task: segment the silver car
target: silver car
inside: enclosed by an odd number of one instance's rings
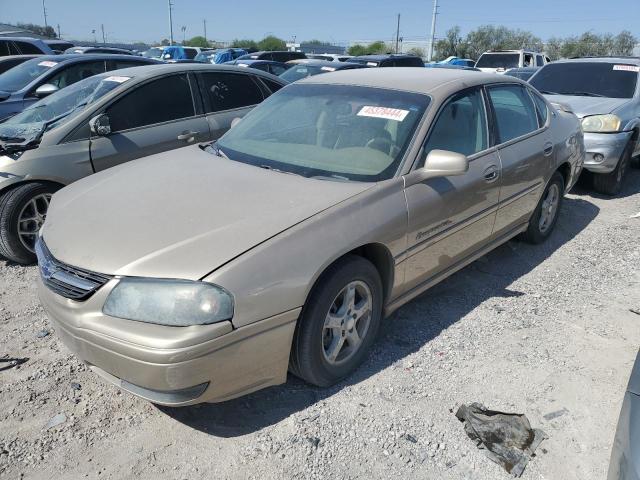
[[[215,144],[151,156],[84,179],[55,194],[38,245],[40,299],[64,343],[101,376],[131,392],[160,404],[181,405],[233,398],[286,380],[287,369],[314,385],[328,386],[347,376],[366,358],[382,318],[456,271],[518,234],[533,243],[543,242],[553,231],[564,196],[579,175],[585,151],[579,122],[575,115],[556,110],[525,82],[497,75],[448,69],[384,68],[349,70],[315,76],[287,86],[258,106]]]
[[[638,79],[640,68],[640,59],[626,57],[616,58],[607,57],[603,58],[583,58],[559,61],[546,65],[528,81],[552,102],[567,106],[581,119],[585,137],[585,145],[587,152],[584,168],[593,173],[593,185],[598,192],[609,195],[616,195],[622,187],[633,157],[640,154],[640,83]]]
[[[233,119],[242,117],[255,105],[287,83],[277,77],[259,71],[220,66],[183,64],[177,65],[160,64],[119,70],[90,77],[47,97],[0,125],[0,255],[19,263],[35,262],[35,240],[46,214],[51,195],[60,188],[81,178],[136,158],[218,138],[229,129]]]
[[[624,398],[613,445],[607,480],[640,480],[640,354],[635,362]]]

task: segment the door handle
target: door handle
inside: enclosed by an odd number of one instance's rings
[[[190,142],[194,140],[195,136],[199,134],[199,132],[190,131],[181,134],[177,136],[177,140],[182,141],[186,141]]]
[[[484,171],[484,180],[490,183],[493,182],[498,179],[499,175],[499,173],[498,168],[494,165],[493,165],[489,167]]]
[[[553,152],[554,148],[552,143],[546,143],[543,152],[545,157],[546,156],[550,156]]]

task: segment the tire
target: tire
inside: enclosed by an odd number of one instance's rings
[[[35,264],[36,258],[31,242],[35,243],[37,232],[43,223],[51,195],[61,187],[52,184],[40,183],[28,183],[17,187],[4,194],[0,200],[0,254],[8,260],[22,264]],[[34,235],[19,234],[19,225],[23,226],[20,231],[34,231]],[[26,220],[19,222],[19,218],[34,218],[31,220]]]
[[[311,384],[322,387],[331,386],[349,375],[363,362],[376,338],[382,315],[383,294],[382,283],[378,272],[372,263],[361,257],[354,255],[348,255],[344,259],[328,268],[318,281],[304,306],[294,334],[289,369],[295,375]],[[354,287],[354,300],[351,304],[352,308],[346,308],[345,304],[348,287]],[[334,325],[333,329],[325,326],[331,312]],[[362,312],[370,311],[355,319],[358,305]],[[360,337],[360,343],[357,343],[356,337]],[[353,309],[353,314],[347,314]]]
[[[555,172],[551,178],[530,219],[528,228],[522,236],[523,241],[534,244],[539,244],[545,241],[551,234],[555,227],[562,206],[565,187],[565,182],[563,177],[559,172]],[[552,212],[548,211],[554,204]],[[545,215],[546,220],[543,220],[543,215]]]
[[[599,193],[610,196],[618,195],[623,185],[631,163],[631,157],[634,147],[634,141],[630,141],[623,152],[620,159],[617,164],[615,169],[611,172],[606,174],[593,174],[593,188]]]

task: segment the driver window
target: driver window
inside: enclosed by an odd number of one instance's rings
[[[523,66],[525,67],[529,67],[533,66],[533,56],[530,54],[524,54],[524,59]]]
[[[433,127],[425,146],[422,164],[430,151],[437,149],[451,151],[470,156],[488,148],[488,133],[485,106],[480,90],[476,89],[459,94],[453,97],[440,113]]]

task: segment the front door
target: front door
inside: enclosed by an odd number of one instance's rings
[[[111,134],[104,136],[91,136],[91,161],[96,172],[134,159],[178,148],[208,140],[210,136],[208,123],[203,114],[197,115],[189,79],[186,74],[182,73],[163,77],[144,84],[114,101],[105,111],[109,118],[111,126]]]
[[[426,142],[422,162],[431,150],[438,149],[466,154],[469,159],[469,170],[465,175],[432,179],[409,187],[405,190],[409,214],[408,243],[405,272],[405,289],[409,290],[422,284],[441,272],[463,261],[487,243],[492,233],[499,195],[501,171],[500,161],[495,148],[490,148],[487,110],[483,93],[478,87],[458,93],[452,97],[440,112]]]

